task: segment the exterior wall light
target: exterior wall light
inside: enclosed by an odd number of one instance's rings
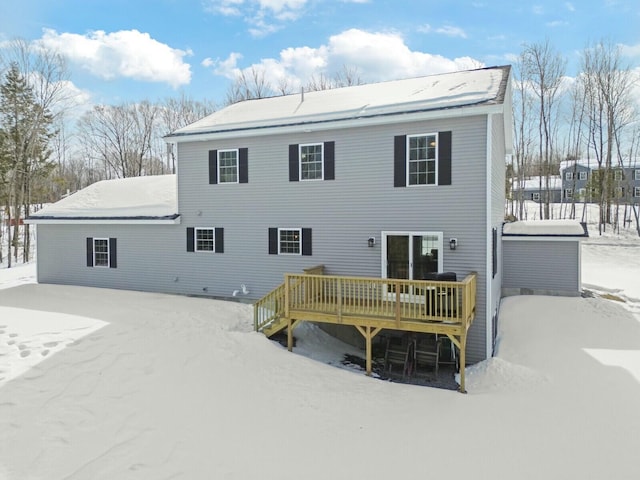
[[[376,242],[375,237],[369,237],[367,243],[368,243],[368,247],[374,247]]]
[[[457,238],[451,238],[449,241],[449,245],[451,250],[456,250],[458,242]]]

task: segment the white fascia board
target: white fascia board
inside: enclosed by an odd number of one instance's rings
[[[553,235],[545,236],[532,236],[534,235],[526,236],[512,236],[502,235],[502,241],[535,241],[558,242],[558,241],[569,242],[582,241],[588,237],[582,236],[551,236]]]
[[[224,139],[254,137],[294,133],[306,133],[342,129],[405,123],[419,121],[436,120],[446,118],[457,118],[498,113],[503,114],[505,109],[503,104],[477,106],[445,109],[423,112],[401,113],[353,119],[320,121],[316,123],[310,122],[279,126],[254,126],[242,127],[240,123],[237,130],[231,129],[214,132],[192,133],[181,135],[169,135],[164,137],[165,142],[178,143],[198,141],[207,141]]]
[[[24,224],[43,225],[80,225],[103,225],[105,224],[112,225],[174,225],[182,223],[180,217],[173,219],[98,219],[74,219],[70,218],[48,219],[30,219],[24,220]]]

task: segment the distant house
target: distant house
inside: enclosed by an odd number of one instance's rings
[[[598,198],[593,194],[593,190],[598,184],[597,177],[601,171],[596,161],[592,160],[581,159],[561,162],[560,167],[562,182],[562,198],[564,202],[581,201],[591,202]],[[611,184],[613,188],[613,198],[621,203],[640,204],[640,163],[632,161],[623,161],[623,166],[614,166],[611,170]]]
[[[547,187],[546,178],[534,177],[526,179],[522,185],[515,179],[513,179],[512,188],[512,194],[513,198],[519,198],[520,192],[522,192],[522,199],[537,202],[544,202],[547,197],[550,203],[557,203],[561,201],[562,195],[562,182],[560,176],[550,176],[548,188]]]
[[[28,221],[38,225],[38,281],[259,300],[279,288],[291,288],[286,309],[303,292],[308,306],[312,297],[327,302],[353,300],[352,308],[364,308],[364,292],[381,305],[413,305],[411,312],[393,308],[393,325],[406,330],[429,324],[430,331],[446,333],[447,323],[443,323],[444,296],[434,297],[435,292],[449,292],[450,315],[465,315],[464,332],[455,334],[472,363],[492,355],[502,283],[502,228],[505,197],[505,157],[512,151],[511,82],[509,66],[482,69],[241,102],[227,107],[166,137],[178,147],[178,177],[116,180],[87,188],[31,216]],[[362,334],[369,343],[386,312],[378,320],[362,313],[356,322],[341,306],[339,321]],[[436,276],[452,271],[458,281],[447,290],[437,281],[453,278]],[[337,286],[364,279],[348,293]],[[270,307],[272,313],[284,305],[284,297]],[[441,323],[417,321],[432,315]],[[286,273],[302,275],[296,284]],[[138,191],[140,198],[128,198],[129,191]],[[168,200],[177,187],[176,204]],[[306,319],[320,317],[310,310]],[[306,290],[294,289],[308,281]],[[157,194],[167,201],[153,201]]]

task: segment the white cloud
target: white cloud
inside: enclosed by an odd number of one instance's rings
[[[191,52],[172,48],[151,38],[148,33],[142,33],[136,30],[120,31],[109,33],[102,31],[93,31],[83,35],[68,33],[58,33],[54,30],[45,29],[42,37],[39,41],[43,46],[54,49],[67,57],[70,61],[78,63],[94,75],[106,79],[124,77],[142,81],[167,83],[176,88],[189,83],[191,79],[190,64],[183,62],[183,57],[191,55]]]
[[[279,23],[289,22],[297,19],[301,15],[303,7],[307,4],[307,0],[208,0],[205,10],[212,13],[227,16],[241,16],[249,26],[249,33],[255,37],[263,37],[281,29],[283,27]]]
[[[462,29],[458,27],[450,26],[446,26],[435,29],[436,33],[442,34],[450,37],[454,37],[467,38],[466,32]]]
[[[438,55],[412,50],[406,45],[402,36],[396,33],[381,32],[373,33],[356,29],[350,29],[329,38],[327,44],[315,48],[309,47],[292,47],[282,50],[278,58],[268,58],[244,68],[238,67],[238,60],[242,57],[237,53],[233,53],[225,60],[209,60],[205,66],[211,67],[215,74],[231,78],[243,71],[248,73],[253,69],[263,71],[267,80],[274,86],[280,85],[285,81],[294,90],[307,83],[311,77],[321,75],[332,77],[344,67],[356,68],[363,80],[369,82],[412,77],[482,67],[482,63],[470,57],[463,57],[451,59]]]
[[[576,10],[574,5],[570,2],[565,2],[565,7],[568,11],[573,12],[577,11]]]
[[[640,57],[640,42],[639,44],[633,45],[627,45],[621,44],[620,47],[621,54],[626,56],[633,57]]]

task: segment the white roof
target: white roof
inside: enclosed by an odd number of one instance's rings
[[[128,223],[141,220],[147,223],[154,220],[164,223],[168,221],[174,223],[178,216],[177,212],[176,175],[163,175],[125,178],[97,182],[55,203],[47,206],[28,217],[27,223],[60,223],[64,221],[102,223],[106,221],[122,223]]]
[[[185,136],[199,135],[269,127],[282,127],[304,124],[315,124],[345,120],[361,120],[366,118],[469,106],[503,104],[511,67],[493,67],[488,68],[362,85],[245,101],[233,104],[173,133],[165,138],[176,141]]]
[[[540,177],[534,177],[525,180],[524,183],[523,190],[540,190]],[[562,188],[562,181],[560,176],[550,176],[549,181],[549,189],[554,190],[556,189],[559,190]],[[517,190],[519,187],[518,179],[516,177],[513,181],[513,188]],[[542,177],[542,190],[546,190],[546,180]]]
[[[598,170],[599,166],[596,159],[579,159],[577,160],[567,160],[560,162],[560,171],[563,171],[567,169],[572,169],[576,165],[591,169],[592,170]],[[636,168],[640,165],[640,161],[637,159],[624,158],[622,161],[622,168]],[[613,163],[612,167],[616,168],[620,167],[617,158]]]
[[[503,229],[503,235],[526,236],[587,236],[586,230],[582,224],[575,220],[527,220],[523,221],[518,221],[504,224]]]

